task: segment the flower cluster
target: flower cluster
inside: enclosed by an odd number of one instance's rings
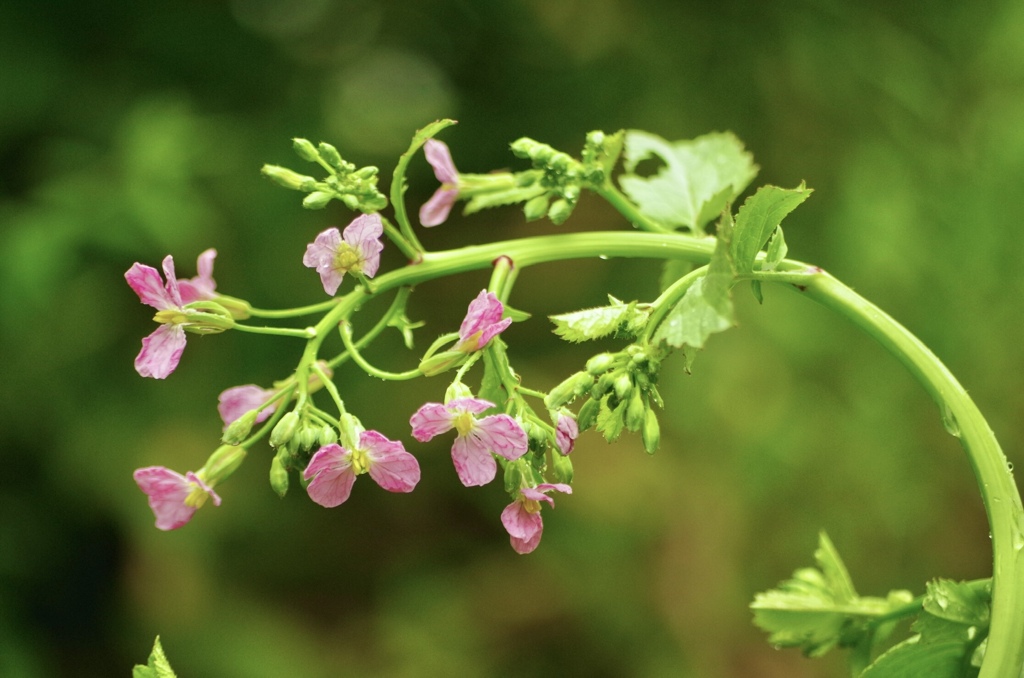
[[[269,431],[269,445],[277,451],[271,464],[270,485],[283,497],[287,491],[289,470],[297,471],[311,500],[324,507],[337,507],[349,499],[357,477],[367,473],[384,491],[410,493],[420,481],[420,464],[402,443],[374,430],[367,430],[346,410],[333,382],[333,361],[314,360],[270,388],[248,383],[222,391],[217,407],[224,426],[222,444],[199,471],[183,474],[158,466],[137,469],[133,478],[147,496],[159,530],[182,528],[208,499],[219,506],[222,498],[213,490],[240,465],[249,445]],[[457,333],[446,335],[429,350],[415,373],[429,377],[455,367],[461,367],[443,402],[425,402],[409,419],[412,437],[423,443],[454,429],[451,456],[459,480],[466,488],[490,484],[504,467],[506,488],[514,499],[500,516],[515,551],[528,554],[538,546],[543,528],[540,511],[543,502],[555,505],[548,492],[572,492],[566,482],[548,483],[543,477],[545,451],[550,450],[556,479],[571,479],[570,455],[579,432],[576,420],[565,408],[549,410],[552,424],[542,423],[518,393],[501,405],[473,394],[461,381],[462,375],[485,354],[504,356],[504,343],[493,341],[513,323],[497,293],[484,289],[471,300]],[[229,329],[303,337],[316,349],[327,331],[340,324],[347,357],[372,373],[346,331],[351,308],[326,301],[327,317],[316,327],[299,331],[237,323],[252,316],[287,317],[292,314],[261,312],[241,300],[219,294],[212,272],[216,251],[208,249],[198,257],[196,278],[178,279],[171,255],[163,260],[163,278],[156,269],[136,262],[124,276],[141,301],[155,308],[158,327],[144,342],[135,367],[142,376],[166,379],[179,363],[188,333],[212,333]],[[326,295],[335,297],[348,274],[372,294],[371,280],[379,271],[386,223],[371,207],[380,207],[375,168],[358,170],[341,160],[332,146],[296,140],[295,148],[302,158],[330,168],[332,176],[322,183],[276,166],[266,166],[263,173],[286,187],[306,192],[305,207],[323,207],[333,197],[364,211],[343,228],[329,227],[307,245],[301,263],[317,272]],[[428,138],[423,150],[441,185],[419,212],[422,226],[443,224],[457,199],[519,191],[512,176],[460,175],[445,144]],[[309,396],[327,386],[340,411],[336,418],[312,405]],[[408,335],[416,325],[407,319],[400,304],[387,322]]]

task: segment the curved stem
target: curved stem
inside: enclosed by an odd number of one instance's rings
[[[960,439],[980,487],[990,526],[994,556],[991,630],[979,678],[1004,678],[1020,676],[1024,664],[1024,509],[1006,458],[989,426],[965,390],[950,372],[924,344],[887,314],[824,271],[816,270],[800,284],[802,294],[847,318],[879,342],[905,366],[940,406],[947,429]]]
[[[313,314],[328,310],[337,303],[337,299],[331,299],[327,301],[307,306],[290,309],[273,310],[250,308],[249,312],[253,317],[272,318],[287,318]]]
[[[361,354],[353,342],[351,335],[351,327],[347,320],[342,320],[340,327],[340,334],[345,347],[352,360],[369,375],[387,380],[408,380],[424,375],[417,369],[415,369],[400,373],[388,372],[375,367],[366,360]]]

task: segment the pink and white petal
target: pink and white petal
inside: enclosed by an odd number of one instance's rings
[[[155,268],[138,263],[135,263],[125,274],[125,278],[132,290],[136,292],[142,302],[159,310],[166,310],[177,307],[165,288],[163,279]]]
[[[273,396],[276,392],[272,390],[262,388],[256,385],[250,384],[228,388],[220,394],[218,400],[218,411],[226,428],[231,423],[249,411],[259,407]],[[262,409],[258,414],[256,419],[257,423],[264,421],[276,410],[276,403]]]
[[[456,184],[459,179],[459,174],[454,164],[449,148],[444,142],[429,138],[424,145],[424,151],[426,159],[433,169],[436,177],[442,184]]]
[[[501,316],[504,309],[503,305],[492,292],[482,290],[474,300],[470,303],[465,317],[460,327],[459,336],[464,341],[476,333],[501,320]]]
[[[419,214],[420,223],[425,227],[433,227],[445,222],[459,195],[458,189],[446,188],[442,185],[420,209]]]
[[[406,451],[401,442],[392,441],[375,431],[364,431],[360,436],[360,445],[366,452],[370,460],[368,472],[375,482],[385,490],[393,492],[411,492],[420,480],[420,467],[414,456]]]
[[[156,518],[156,528],[163,530],[171,530],[180,528],[190,520],[196,509],[186,505],[184,501],[191,491],[191,485],[184,476],[163,467],[156,466],[137,469],[133,475],[138,486],[148,497],[148,502]]]
[[[489,452],[493,452],[509,460],[519,459],[528,449],[528,437],[518,422],[508,415],[503,414],[489,416],[479,420],[474,428],[467,436],[475,441],[475,445]]]
[[[444,406],[454,413],[467,411],[473,414],[478,414],[488,409],[495,407],[494,403],[484,399],[474,398],[461,398],[453,399]]]
[[[186,333],[180,325],[162,324],[148,336],[142,339],[142,348],[135,361],[135,368],[140,376],[163,379],[170,375],[176,368],[186,344]]]
[[[562,483],[542,483],[533,488],[525,488],[521,491],[526,497],[535,499],[537,497],[529,496],[528,493],[532,494],[533,492],[542,493],[553,491],[557,491],[566,494],[572,494],[572,488],[570,485]]]
[[[331,296],[335,295],[344,277],[344,273],[332,268],[329,264],[318,267],[318,272],[325,292]]]
[[[374,277],[379,268],[380,262],[380,254],[383,249],[383,243],[379,240],[369,240],[361,242],[358,246],[358,249],[362,263],[361,273],[370,278]]]
[[[217,254],[216,249],[210,248],[201,253],[197,260],[198,275],[188,280],[179,280],[178,284],[182,302],[186,304],[196,301],[213,299],[216,295],[215,293],[216,283],[212,276],[214,260]]]
[[[556,443],[560,451],[564,455],[568,455],[574,450],[575,441],[579,434],[578,424],[572,416],[561,415],[558,419],[555,432],[556,436]]]
[[[534,551],[541,541],[543,531],[542,529],[535,532],[531,538],[525,540],[514,537],[510,537],[510,542],[514,550],[518,553],[523,555],[528,554]]]
[[[322,471],[309,483],[306,489],[311,499],[318,504],[327,508],[333,508],[344,502],[349,498],[356,476],[351,466],[347,465],[343,468],[333,468]]]
[[[313,243],[308,243],[303,259],[303,263],[306,267],[313,268],[318,268],[325,262],[329,263],[333,261],[337,249],[341,242],[341,234],[337,228],[331,227],[318,234]]]
[[[494,479],[497,469],[497,463],[488,451],[480,446],[476,441],[468,437],[457,437],[452,446],[452,457],[454,465],[460,480],[464,486],[468,487],[485,485]]]
[[[303,477],[307,480],[314,478],[318,474],[327,471],[338,469],[347,468],[350,464],[350,455],[348,451],[340,445],[336,443],[332,443],[321,447],[312,457],[303,473]]]
[[[485,347],[493,337],[498,335],[510,326],[512,322],[512,318],[506,318],[490,325],[481,331],[480,335],[477,341],[476,351]]]
[[[453,429],[455,415],[444,405],[437,403],[426,403],[415,412],[410,419],[410,424],[412,428],[412,434],[419,442],[426,442],[438,435]]]
[[[356,217],[345,229],[343,235],[344,241],[355,248],[359,248],[362,244],[375,241],[379,244],[379,240],[383,233],[383,226],[379,215],[375,214],[366,214]]]
[[[183,304],[179,288],[179,284],[176,276],[174,263],[172,255],[167,255],[162,262],[162,266],[166,280],[166,290],[169,297],[176,307],[181,307]]]
[[[526,510],[522,502],[517,500],[509,504],[503,511],[501,515],[501,520],[505,528],[511,537],[529,541],[537,531],[542,530],[542,521],[540,513],[532,513]]]

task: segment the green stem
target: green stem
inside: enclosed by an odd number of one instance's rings
[[[658,233],[675,233],[673,229],[667,227],[645,215],[624,195],[609,180],[600,186],[593,189],[596,194],[600,196],[608,202],[637,228],[643,230]]]
[[[979,678],[1004,678],[1020,676],[1024,665],[1024,538],[1024,509],[1006,458],[990,428],[975,404],[950,372],[923,343],[888,315],[824,271],[816,270],[799,285],[804,295],[847,318],[879,342],[905,366],[940,406],[947,429],[961,441],[980,487],[990,526],[994,558],[991,632]]]
[[[232,328],[240,331],[252,333],[293,337],[308,339],[314,338],[316,329],[312,328],[306,328],[302,329],[292,328],[265,327],[251,326],[236,323]]]
[[[329,310],[330,308],[338,303],[336,299],[332,299],[316,304],[291,309],[271,310],[250,308],[249,311],[251,316],[266,318],[287,318],[318,313]]]
[[[390,372],[378,369],[368,362],[361,354],[353,342],[351,335],[351,327],[347,320],[341,320],[340,333],[345,348],[352,360],[369,375],[387,380],[408,380],[424,375],[417,369],[415,369],[400,373]]]

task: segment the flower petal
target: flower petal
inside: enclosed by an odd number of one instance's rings
[[[449,148],[444,142],[434,139],[428,139],[424,145],[424,153],[427,160],[433,169],[437,180],[443,184],[456,184],[459,179],[459,174],[454,164]]]
[[[336,507],[348,499],[356,477],[349,460],[350,454],[336,443],[321,447],[313,456],[302,475],[308,480],[312,478],[306,489],[311,499],[322,506],[329,508]]]
[[[197,267],[198,275],[192,279],[178,281],[179,289],[183,303],[190,303],[196,301],[213,299],[216,295],[215,291],[216,283],[213,277],[213,266],[217,253],[215,249],[209,248],[201,253],[197,260]]]
[[[368,471],[370,476],[383,489],[393,492],[411,492],[420,480],[420,467],[414,456],[405,450],[401,442],[390,440],[376,431],[364,431],[360,436],[360,445],[366,452],[371,462]]]
[[[173,256],[167,255],[162,262],[162,266],[166,280],[166,290],[169,297],[174,303],[175,308],[183,305],[179,287],[179,283],[176,277]]]
[[[177,307],[164,286],[164,282],[159,273],[155,268],[138,263],[135,263],[125,274],[125,278],[132,290],[136,292],[142,302],[159,310],[166,310]]]
[[[384,246],[380,238],[383,233],[383,227],[379,214],[370,215],[362,215],[353,220],[345,230],[343,236],[346,242],[359,251],[362,262],[361,269],[363,274],[372,279],[379,268],[380,254]]]
[[[556,443],[560,451],[564,455],[568,455],[574,450],[575,441],[579,434],[578,424],[572,416],[560,415],[555,430]]]
[[[432,227],[442,224],[447,218],[459,195],[458,188],[447,188],[443,186],[437,189],[430,199],[421,206],[419,214],[420,223],[425,227]]]
[[[514,501],[503,510],[501,517],[502,522],[510,536],[510,542],[516,553],[527,554],[536,549],[540,542],[543,530],[543,523],[540,513],[529,513],[520,501]]]
[[[140,376],[163,379],[170,375],[177,366],[186,344],[186,336],[184,330],[180,325],[162,324],[148,336],[142,339],[142,348],[135,361],[135,368]]]
[[[148,502],[156,517],[156,528],[163,530],[171,530],[180,528],[188,522],[197,508],[184,504],[185,499],[192,491],[191,485],[185,477],[164,467],[155,466],[137,469],[133,475],[138,486],[148,497]]]
[[[466,437],[474,439],[474,444],[489,452],[493,452],[509,460],[515,460],[522,456],[527,451],[528,443],[528,437],[518,422],[507,414],[499,414],[486,417],[478,421],[476,425]]]
[[[224,423],[225,428],[247,412],[259,407],[274,395],[276,391],[262,388],[256,385],[250,384],[228,388],[220,394],[218,400],[218,411]],[[259,423],[265,420],[276,410],[276,403],[262,409],[258,414],[255,421]]]
[[[463,485],[467,487],[484,485],[492,481],[496,474],[497,464],[487,448],[481,445],[478,439],[469,436],[465,437],[457,437],[452,446],[452,459],[459,478]]]
[[[453,414],[463,411],[467,411],[473,414],[478,414],[488,409],[495,407],[494,403],[484,399],[468,397],[453,399],[445,405]]]
[[[439,403],[426,403],[409,419],[412,427],[412,434],[419,442],[426,442],[438,435],[452,429],[454,425],[454,415],[446,406]]]

